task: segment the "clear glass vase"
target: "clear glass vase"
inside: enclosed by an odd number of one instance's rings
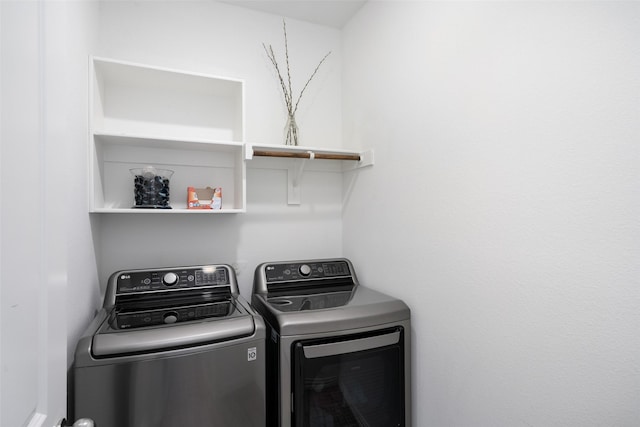
[[[285,145],[290,145],[295,146],[299,145],[299,128],[296,122],[295,115],[289,114],[287,120],[285,128]]]

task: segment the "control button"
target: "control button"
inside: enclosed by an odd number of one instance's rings
[[[169,312],[165,314],[164,313],[163,320],[165,324],[172,324],[177,322],[178,318],[178,313],[174,312]]]
[[[152,284],[151,283],[151,279],[150,278],[146,278],[143,280],[143,284],[148,285]]]
[[[302,276],[309,276],[311,272],[311,269],[309,265],[305,264],[304,264],[299,267],[299,271]]]
[[[178,283],[179,278],[178,275],[172,272],[168,272],[170,273],[166,273],[163,277],[163,283],[167,286],[172,286]]]

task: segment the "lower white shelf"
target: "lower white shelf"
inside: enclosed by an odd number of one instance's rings
[[[203,140],[179,140],[129,135],[94,134],[90,146],[90,213],[174,214],[178,213],[205,214],[240,213],[246,210],[244,144],[235,142],[219,142]],[[174,172],[170,177],[170,204],[173,209],[144,209],[134,208],[134,176],[131,171],[149,166]],[[208,187],[221,187],[222,193],[222,210],[199,210],[187,209],[187,187],[203,188]]]
[[[100,209],[95,209],[90,213],[106,213],[110,214],[114,213],[125,214],[199,214],[201,215],[222,214],[245,213],[246,209],[234,209],[206,210],[202,209],[202,210],[178,208],[168,209],[148,209],[126,208],[98,208]]]

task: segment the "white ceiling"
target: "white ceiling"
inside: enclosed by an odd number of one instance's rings
[[[222,2],[278,15],[289,18],[301,20],[317,24],[341,29],[364,4],[368,0],[220,0]]]

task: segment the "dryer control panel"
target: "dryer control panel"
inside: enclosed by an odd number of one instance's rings
[[[342,277],[348,277],[352,275],[347,262],[343,261],[332,261],[330,262],[299,262],[271,264],[265,266],[264,269],[267,283],[297,281],[312,279],[316,280],[320,279]]]
[[[272,296],[276,294],[283,295],[290,295],[302,293],[317,292],[325,289],[335,291],[351,290],[358,286],[358,281],[353,266],[347,258],[333,258],[331,259],[317,259],[262,263],[256,267],[253,286],[253,294],[262,294]]]

